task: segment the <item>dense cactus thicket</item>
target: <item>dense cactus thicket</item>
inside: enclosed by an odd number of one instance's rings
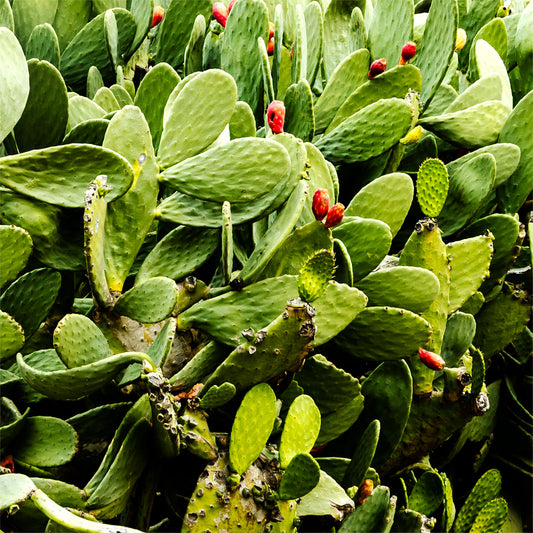
[[[0,0],[0,462],[0,511],[3,531],[156,532],[514,532],[531,530],[532,356],[531,307],[533,132],[533,2],[524,0],[234,0]]]

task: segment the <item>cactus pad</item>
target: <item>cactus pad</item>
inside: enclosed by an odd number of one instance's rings
[[[229,455],[232,468],[239,474],[243,474],[247,469],[257,458],[266,444],[272,430],[276,416],[276,397],[270,386],[265,383],[260,383],[247,392],[237,412],[232,426]]]
[[[231,382],[224,382],[219,386],[215,385],[209,388],[206,394],[201,398],[200,407],[204,409],[215,408],[223,405],[230,401],[234,396],[236,392],[236,388]]]
[[[428,471],[421,476],[416,483],[413,489],[409,495],[408,504],[409,509],[414,510],[422,514],[429,516],[436,511],[443,501],[444,495],[444,488],[441,476],[435,472]]]
[[[15,279],[18,273],[24,268],[31,253],[33,244],[30,234],[24,229],[19,227],[14,226],[0,225],[0,245],[3,252],[0,261],[0,288],[3,288],[6,283]]]
[[[504,525],[506,521],[508,513],[508,507],[504,498],[495,498],[484,506],[476,517],[474,522],[470,530],[470,533],[498,533]]]
[[[417,198],[422,211],[426,216],[435,218],[439,215],[444,205],[447,196],[449,185],[448,172],[446,166],[438,159],[427,159],[420,167],[417,176]]]
[[[25,339],[23,330],[20,324],[6,312],[0,310],[0,360],[10,357],[18,352],[24,344]]]
[[[285,421],[284,428],[282,433],[279,447],[281,468],[288,468],[290,463],[296,455],[307,453],[313,446],[319,434],[320,428],[320,411],[311,397],[305,394],[296,397],[290,406]]]
[[[295,455],[287,466],[280,483],[279,491],[279,495],[282,500],[289,500],[299,498],[310,492],[318,484],[320,477],[320,468],[317,462],[312,456],[307,453],[300,453]]]
[[[317,299],[326,289],[330,280],[333,276],[335,265],[333,253],[329,250],[319,250],[309,257],[300,270],[298,277],[298,294],[303,300],[310,303]]]

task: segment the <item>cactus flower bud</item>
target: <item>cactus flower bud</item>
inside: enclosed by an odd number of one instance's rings
[[[158,5],[154,7],[152,22],[150,27],[152,28],[159,24],[162,20],[164,16],[165,11],[163,7],[162,7]]]
[[[421,138],[425,131],[422,126],[419,125],[407,132],[406,136],[400,139],[400,143],[405,145],[409,145],[416,144]]]
[[[271,22],[269,22],[269,39],[271,39],[274,35],[275,31],[275,27],[273,23]]]
[[[267,53],[269,56],[273,55],[274,45],[274,39],[273,37],[269,39],[267,46]]]
[[[214,2],[212,9],[212,14],[215,19],[225,28],[227,20],[229,14],[228,9],[222,2]]]
[[[326,228],[330,228],[338,225],[342,220],[344,215],[344,211],[345,207],[342,203],[337,203],[329,209],[326,220],[324,224]]]
[[[455,51],[461,50],[465,45],[467,41],[467,35],[465,30],[461,28],[458,28],[456,34]]]
[[[368,74],[368,78],[371,80],[375,78],[378,75],[382,73],[386,70],[387,64],[387,63],[386,59],[382,58],[374,61],[371,65]]]
[[[327,190],[322,188],[318,188],[313,196],[312,205],[312,210],[315,217],[319,221],[323,220],[328,213],[329,209],[330,201],[329,195]]]
[[[231,11],[236,1],[237,0],[232,0],[229,2],[228,9],[228,16]]]
[[[402,48],[401,53],[401,57],[399,62],[400,66],[405,64],[416,55],[416,43],[412,41],[408,41]]]
[[[443,358],[439,355],[435,353],[420,348],[418,351],[419,356],[424,365],[433,370],[439,371],[443,369],[446,364]]]
[[[285,107],[283,101],[273,100],[269,105],[267,109],[267,121],[270,128],[273,133],[283,133],[283,129],[285,116]]]

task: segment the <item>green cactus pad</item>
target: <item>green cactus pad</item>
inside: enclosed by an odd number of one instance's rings
[[[405,101],[391,97],[369,105],[352,115],[317,141],[316,145],[327,159],[334,163],[350,163],[366,161],[383,153],[394,145],[406,134],[410,127],[412,118],[411,107]]]
[[[54,346],[59,356],[67,368],[74,368],[92,363],[113,355],[103,334],[94,322],[86,316],[78,314],[66,314],[59,322],[55,329],[53,338]]]
[[[220,236],[218,230],[178,226],[162,238],[144,260],[136,277],[136,284],[141,283],[155,276],[163,276],[177,280],[189,275],[207,261],[218,247]]]
[[[296,371],[311,348],[311,343],[314,338],[315,328],[313,323],[314,309],[297,298],[288,302],[284,312],[250,340],[239,345],[215,371],[205,383],[205,391],[213,384],[220,384],[226,381],[230,381],[236,386],[238,391],[245,389],[263,381],[267,381],[288,370]]]
[[[497,74],[493,73],[481,78],[466,89],[442,112],[445,113],[453,113],[465,110],[477,104],[494,100],[501,100],[502,90],[502,83],[500,78]]]
[[[188,43],[184,55],[184,71],[185,75],[202,70],[202,53],[206,31],[206,22],[205,17],[200,13],[195,19]]]
[[[445,76],[454,52],[458,22],[458,14],[457,3],[452,0],[440,0],[431,5],[426,22],[421,44],[414,61],[422,73],[422,83],[421,100],[426,106],[430,102]]]
[[[67,85],[78,91],[82,91],[85,87],[85,81],[90,66],[96,66],[100,71],[105,82],[111,82],[114,77],[114,70],[108,47],[108,30],[105,19],[106,13],[104,12],[95,17],[81,29],[63,50],[61,58],[61,73]],[[115,30],[118,34],[121,49],[116,52],[121,54],[127,51],[135,34],[135,21],[132,15],[127,10],[120,8],[114,8],[112,12],[115,19]],[[102,46],[103,42],[107,45]]]
[[[497,99],[475,105],[463,110],[452,113],[445,113],[438,116],[422,118],[419,122],[425,128],[447,141],[467,149],[475,149],[493,143],[497,140],[500,133],[509,116],[510,110],[507,105]]]
[[[296,397],[290,406],[286,417],[279,447],[281,468],[287,469],[293,458],[299,454],[306,454],[313,446],[320,432],[320,411],[311,397],[305,394]]]
[[[22,474],[10,473],[0,477],[0,510],[3,512],[15,505],[26,501],[28,497],[35,489],[35,485],[30,478]]]
[[[331,516],[336,520],[341,520],[348,512],[354,508],[354,503],[347,495],[343,488],[330,476],[321,470],[319,482],[315,488],[309,493],[303,497],[297,509],[297,516],[304,516],[310,515],[315,516]]]
[[[79,144],[71,144],[30,151],[0,159],[0,183],[16,191],[40,200],[65,207],[82,207],[86,188],[96,175],[104,173],[108,176],[108,185],[112,187],[106,201],[111,201],[125,193],[132,183],[133,175],[132,168],[124,158],[109,150],[95,146]]]
[[[281,500],[290,500],[302,497],[309,493],[313,489],[317,486],[320,478],[320,468],[317,462],[312,456],[307,453],[300,453],[295,455],[287,466],[280,483],[279,492]]]
[[[364,381],[361,391],[365,399],[365,406],[361,415],[355,424],[346,435],[347,442],[342,445],[351,456],[353,449],[349,442],[349,438],[356,439],[371,422],[376,419],[380,421],[380,435],[377,447],[372,462],[373,468],[380,468],[387,460],[400,441],[409,417],[412,402],[413,380],[406,361],[392,361],[380,364]]]
[[[336,67],[328,81],[323,93],[317,101],[315,106],[316,126],[318,132],[324,131],[331,122],[338,110],[350,96],[355,91],[367,81],[368,68],[370,61],[370,53],[364,48],[352,53],[344,58]]]
[[[90,119],[102,118],[106,116],[106,111],[93,101],[86,97],[70,94],[68,92],[69,100],[69,113],[67,127],[67,131],[69,131],[79,124]]]
[[[171,66],[166,63],[157,63],[147,74],[141,82],[136,92],[135,97],[134,104],[140,108],[149,126],[153,142],[154,150],[158,149],[163,127],[163,112],[168,98],[180,80],[179,76]]]
[[[421,88],[421,73],[417,68],[411,65],[405,65],[401,66],[397,66],[386,71],[373,80],[368,80],[350,95],[340,107],[337,112],[326,131],[329,132],[355,113],[358,112],[367,106],[376,102],[381,99],[396,98],[403,99],[408,92],[412,90],[419,92]]]
[[[472,396],[477,397],[481,391],[484,384],[485,378],[485,362],[483,354],[478,350],[472,347],[471,346],[470,352],[472,359],[472,382],[470,392]]]
[[[409,495],[408,504],[409,509],[413,510],[425,515],[429,516],[436,511],[443,501],[444,495],[444,491],[443,482],[440,475],[435,472],[427,471],[419,479]]]
[[[306,26],[307,46],[307,73],[305,77],[308,81],[310,86],[313,86],[319,69],[323,51],[324,29],[322,8],[320,4],[312,2],[304,7],[304,14]]]
[[[430,271],[424,268],[401,266],[374,271],[355,284],[368,297],[370,306],[384,306],[401,307],[415,313],[422,313],[433,303],[440,291],[439,279]]]
[[[301,141],[288,134],[279,134],[269,138],[283,145],[289,153],[291,162],[289,171],[271,191],[250,202],[232,204],[232,219],[234,224],[241,224],[248,221],[258,219],[279,208],[287,199],[300,179],[305,165],[305,150]],[[214,227],[219,227],[221,223],[220,211],[221,203],[203,201],[181,193],[174,193],[160,204],[156,215],[165,220],[189,226]]]
[[[447,321],[446,328],[443,338],[440,354],[446,362],[446,367],[457,367],[461,358],[473,341],[476,330],[476,322],[473,315],[458,311],[449,316]]]
[[[78,442],[77,434],[69,423],[57,418],[48,416],[26,417],[24,424],[24,439],[18,439],[15,448],[15,459],[39,467],[49,467],[62,465],[69,462],[77,452]],[[55,443],[51,447],[50,443]]]
[[[454,161],[448,165],[450,177],[450,187],[448,197],[442,211],[439,221],[445,236],[452,234],[466,225],[470,220],[474,219],[476,214],[483,206],[493,187],[496,171],[496,162],[492,154],[486,153],[478,156],[464,163],[460,162],[454,165]]]
[[[432,329],[429,323],[423,318],[407,310],[389,307],[369,307],[362,310],[350,324],[336,337],[334,342],[355,357],[376,361],[385,361],[405,358],[416,352],[419,347],[426,346],[430,338]]]
[[[532,17],[530,9],[526,9],[521,15],[516,28],[516,33],[514,36],[514,49],[516,56],[516,60],[520,70],[521,77],[524,81],[525,85],[530,91],[533,85],[533,71],[528,60],[531,54],[532,49],[531,44],[531,29]],[[511,31],[506,32],[512,35]]]
[[[422,211],[427,217],[438,217],[445,203],[448,192],[449,182],[448,175],[448,171],[444,163],[438,159],[427,159],[420,167],[417,176],[417,198]]]
[[[508,513],[508,508],[507,503],[504,498],[495,498],[484,506],[476,517],[474,523],[470,529],[470,533],[497,533],[501,531],[507,519]]]
[[[392,4],[388,3],[376,4],[368,30],[368,45],[373,61],[381,58],[385,58],[389,67],[397,65],[401,56],[401,51],[404,44],[412,39],[414,16],[414,3],[409,0],[403,0]],[[387,31],[383,30],[387,27]]]
[[[109,88],[105,87],[101,87],[96,93],[93,99],[93,101],[103,109],[107,113],[111,113],[120,109],[120,106],[114,95]]]
[[[498,53],[488,42],[483,39],[478,39],[472,44],[471,55],[471,68],[470,73],[474,79],[482,78],[492,73],[496,73],[499,77],[502,84],[502,90],[501,101],[511,110],[513,106],[513,96],[509,79],[504,62]]]
[[[304,19],[303,9],[301,5],[296,4],[294,12],[294,23],[290,29],[294,28],[294,39],[292,47],[292,52],[291,81],[293,85],[306,78],[307,68],[307,40],[305,18]]]
[[[331,251],[332,247],[331,236],[331,232],[321,223],[314,220],[304,226],[298,227],[289,235],[278,249],[262,273],[262,277],[277,277],[284,274],[298,274],[307,259],[319,250],[324,249]],[[306,201],[306,203],[309,198],[309,194]]]
[[[118,103],[121,109],[127,105],[133,105],[133,99],[125,88],[117,84],[113,84],[110,88],[110,90],[114,96]]]
[[[483,234],[488,230],[494,237],[493,243],[494,251],[490,267],[490,274],[489,279],[484,282],[481,287],[481,291],[486,294],[493,288],[502,284],[508,270],[514,262],[516,254],[516,245],[521,243],[520,230],[520,226],[517,220],[511,215],[497,213],[478,220],[469,226],[465,232],[465,236],[473,236]]]
[[[176,305],[177,297],[176,286],[174,281],[168,278],[160,276],[148,279],[134,287],[119,297],[113,309],[115,313],[126,316],[143,323],[154,323],[162,321],[170,315]]]
[[[158,153],[158,160],[163,168],[167,168],[201,152],[213,142],[225,128],[232,116],[237,98],[237,88],[231,76],[220,70],[213,69],[199,74],[182,88],[176,98],[167,103]]]
[[[476,293],[484,279],[489,276],[489,267],[493,255],[492,236],[479,236],[450,243],[446,246],[446,252],[451,266],[450,277],[449,313],[453,312],[460,308],[468,299]]]
[[[209,429],[207,422],[207,414],[198,408],[192,408],[187,405],[178,420],[183,424],[182,437],[189,451],[202,459],[210,461],[216,459],[217,455],[217,447],[214,438]]]
[[[104,197],[110,189],[107,185],[106,175],[100,175],[90,184],[85,195],[84,226],[84,246],[89,282],[95,299],[101,307],[110,307],[114,301],[110,291],[105,272],[106,268],[105,257],[105,223],[107,212],[107,203]]]
[[[378,443],[380,431],[380,422],[376,419],[369,424],[358,440],[350,462],[345,471],[342,484],[346,488],[354,486],[359,487],[365,479],[366,474],[374,456]]]
[[[485,472],[479,479],[467,498],[463,506],[460,510],[454,523],[453,532],[467,531],[473,525],[477,516],[486,504],[498,496],[501,488],[501,476],[498,470],[492,469]]]
[[[229,122],[230,138],[231,140],[244,137],[255,137],[256,129],[255,119],[252,111],[249,105],[245,102],[241,101],[237,101],[235,105],[234,111]]]
[[[4,189],[0,195],[1,215],[2,222],[22,227],[29,232],[33,239],[35,257],[44,265],[63,270],[83,270],[85,266],[85,259],[83,253],[83,237],[79,218],[73,232],[67,230],[62,222],[65,213],[61,208],[15,193],[10,192]]]
[[[15,279],[17,275],[25,266],[32,251],[33,243],[30,234],[23,228],[12,225],[0,225],[0,245],[3,252],[0,258],[0,288],[3,288],[5,284]]]
[[[134,423],[122,442],[118,451],[107,471],[97,486],[89,492],[86,486],[86,491],[89,495],[87,502],[88,508],[98,509],[110,504],[130,490],[142,473],[149,460],[149,451],[150,423],[143,417]]]
[[[2,425],[0,425],[0,437],[2,440],[2,446],[5,450],[23,429],[24,421],[30,410],[28,406],[22,415],[12,400],[4,396],[0,399],[0,406],[2,417]]]
[[[0,114],[3,118],[0,130],[0,141],[3,141],[13,128],[22,115],[26,104],[30,89],[29,74],[24,53],[19,42],[13,33],[7,28],[0,28],[0,48],[3,52],[0,56],[0,96]]]
[[[0,308],[11,315],[22,327],[26,338],[30,338],[47,316],[56,300],[61,286],[61,276],[59,272],[45,268],[31,271],[21,276],[7,288],[0,298]]]
[[[396,235],[403,223],[411,205],[414,194],[413,180],[405,173],[391,173],[378,178],[363,187],[353,198],[345,210],[344,217],[351,217],[356,216],[375,219],[384,222],[389,226],[392,237]]]
[[[330,250],[318,250],[306,260],[299,272],[298,277],[298,294],[303,300],[310,303],[320,297],[327,287],[330,280],[333,276],[335,266],[335,262],[333,254]]]
[[[257,458],[266,444],[272,430],[276,414],[276,400],[274,392],[268,384],[260,383],[249,390],[243,399],[234,419],[231,434],[229,453],[231,467],[239,474],[243,474],[247,469]],[[261,415],[257,416],[260,410]]]
[[[476,291],[463,305],[461,309],[464,313],[468,313],[474,315],[476,315],[483,305],[485,301],[484,295],[480,291]]]
[[[57,68],[46,61],[41,61],[33,59],[28,62],[28,69],[30,80],[30,93],[23,113],[14,129],[18,147],[21,152],[59,144],[64,136],[68,115],[68,107],[67,88]]]
[[[499,142],[504,143],[512,143],[518,146],[521,151],[520,161],[517,169],[507,181],[497,191],[498,201],[504,213],[512,214],[517,211],[531,193],[531,175],[530,170],[533,163],[533,137],[525,133],[533,127],[533,92],[530,92],[517,103],[500,133]]]
[[[111,356],[91,364],[70,369],[46,371],[38,369],[27,364],[21,354],[17,354],[17,363],[20,373],[28,384],[37,391],[53,399],[68,400],[82,398],[101,388],[123,369],[133,362],[142,362],[149,359],[146,354],[138,352],[126,352],[121,354]]]
[[[201,14],[207,19],[209,18],[212,8],[211,2],[207,0],[200,0],[191,4],[182,4],[181,2],[169,4],[154,43],[155,55],[155,59],[157,63],[166,62],[176,69],[183,63],[185,51],[197,15]]]
[[[289,86],[285,94],[284,101],[286,109],[286,120],[284,126],[284,130],[305,141],[309,141],[313,138],[315,129],[315,116],[313,108],[313,101],[311,89],[306,79],[302,79],[296,84]]]
[[[109,124],[109,120],[100,118],[96,118],[94,119],[89,119],[78,124],[72,128],[64,138],[62,144],[67,144],[80,143],[91,144],[101,146],[103,142],[107,128]]]
[[[356,216],[357,217],[345,217],[340,225],[333,229],[333,236],[341,240],[347,248],[352,264],[354,283],[368,275],[382,260],[389,251],[392,238],[391,232],[387,224],[381,221],[372,219],[367,219]]]
[[[502,292],[483,306],[476,316],[477,329],[473,344],[482,351],[485,357],[489,358],[499,352],[516,339],[523,329],[531,316],[531,307],[529,303],[527,294],[522,291],[516,291],[510,294]]]
[[[230,74],[234,79],[238,88],[238,99],[248,103],[258,119],[263,113],[263,79],[261,69],[260,53],[257,44],[258,37],[262,37],[264,41],[268,42],[268,9],[264,2],[257,0],[244,0],[232,10],[227,22],[221,48],[221,68]]]
[[[154,154],[148,125],[138,108],[130,105],[125,107],[112,118],[106,131],[103,146],[125,157],[132,166],[134,173],[134,181],[129,190],[120,198],[108,205],[105,222],[104,252],[106,265],[105,274],[110,290],[120,291],[154,218],[158,192],[157,179],[158,169]]]
[[[283,242],[285,238],[289,235],[300,216],[308,194],[309,186],[306,181],[301,180],[297,185],[273,223],[262,237],[240,272],[239,276],[243,279],[244,284],[249,284],[257,280],[266,265],[276,252]]]
[[[204,409],[209,409],[219,407],[229,402],[234,396],[236,392],[236,387],[232,383],[226,382],[219,386],[213,385],[202,398],[199,406]]]
[[[354,512],[344,521],[338,533],[348,533],[354,531],[385,531],[388,525],[387,520],[390,510],[391,503],[390,491],[388,487],[384,486],[379,486],[374,489],[371,495],[364,500],[363,504],[356,508]]]
[[[1,310],[0,311],[0,341],[1,339],[0,347],[0,360],[10,357],[18,352],[23,347],[25,340],[24,332],[21,325],[12,317],[7,313]]]
[[[334,243],[334,251],[336,263],[336,268],[334,278],[335,281],[350,286],[354,285],[353,274],[353,268],[348,250],[344,244],[340,239],[333,239]]]
[[[248,202],[262,196],[278,184],[289,168],[289,157],[287,151],[278,143],[269,140],[257,138],[246,138],[234,140],[172,166],[162,173],[161,177],[164,183],[181,192],[197,198],[221,203],[226,200],[232,203]],[[257,168],[266,169],[258,179]]]
[[[98,90],[102,87],[104,87],[104,83],[100,72],[96,66],[91,66],[87,74],[87,85],[86,92],[87,98],[92,100]]]

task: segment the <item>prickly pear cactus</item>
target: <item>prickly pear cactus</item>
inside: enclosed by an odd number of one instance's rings
[[[532,530],[528,505],[521,505],[531,475],[531,203],[532,135],[531,2],[488,0],[414,2],[261,0],[78,1],[0,0],[0,505],[5,531],[311,531],[461,531]],[[454,495],[466,500],[457,513]],[[499,497],[500,475],[506,501]]]

